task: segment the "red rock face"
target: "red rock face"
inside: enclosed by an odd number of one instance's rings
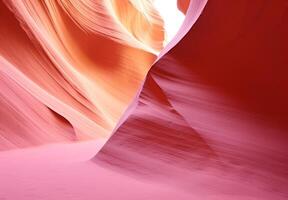
[[[190,0],[178,0],[177,3],[178,9],[182,11],[182,12],[186,14],[187,10],[189,6]]]
[[[123,121],[109,141],[95,158],[96,162],[132,174],[138,174],[154,178],[160,176],[166,180],[173,177],[174,181],[189,187],[189,183],[183,183],[187,173],[197,173],[200,168],[201,173],[211,173],[218,177],[223,172],[235,183],[244,177],[252,176],[256,187],[273,188],[277,191],[284,191],[287,184],[287,173],[288,159],[287,146],[288,96],[286,91],[288,87],[287,71],[288,59],[287,55],[288,49],[287,28],[288,14],[286,1],[265,2],[261,1],[232,1],[226,0],[216,1],[210,0],[198,20],[178,44],[159,59],[150,70],[138,98],[134,100],[134,108],[126,113],[127,119]],[[191,26],[193,7],[189,8],[184,26]],[[239,186],[231,186],[231,191],[240,192]],[[281,194],[275,191],[275,197],[280,198]],[[174,170],[180,170],[180,173],[173,173]]]

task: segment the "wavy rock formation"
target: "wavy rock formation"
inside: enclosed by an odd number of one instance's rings
[[[264,0],[178,0],[177,6],[187,17],[176,36],[164,47],[166,40],[164,26],[167,22],[161,18],[152,0],[2,0],[0,7],[0,150],[27,147],[56,142],[61,144],[9,151],[1,151],[0,156],[0,199],[144,199],[153,199],[262,200],[284,200],[288,198],[288,126],[288,81],[287,76],[288,56],[288,7],[287,0],[262,1]],[[71,141],[95,139],[87,142],[70,144]]]
[[[64,0],[42,1],[26,0],[22,1],[14,0],[6,0],[0,3],[0,36],[0,46],[1,106],[1,114],[0,149],[28,146],[51,142],[78,140],[109,136],[116,123],[134,96],[136,91],[152,63],[156,58],[155,54],[162,48],[164,37],[163,22],[150,2],[134,0],[132,5],[126,1],[80,0]]]
[[[242,189],[243,185],[253,183],[254,189],[260,187],[260,191],[249,195],[262,199],[281,199],[287,196],[287,185],[288,156],[287,149],[288,137],[287,133],[288,111],[288,80],[286,76],[288,63],[288,42],[287,35],[288,11],[287,2],[283,0],[265,2],[261,1],[238,0],[234,1],[226,0],[210,0],[196,23],[192,25],[206,1],[196,0],[190,2],[185,21],[180,32],[158,59],[149,72],[142,89],[111,138],[93,160],[98,164],[130,174],[168,181],[172,178],[174,183],[190,188],[192,179],[197,183],[224,193],[225,188],[234,194],[250,193],[248,188]],[[203,177],[210,175],[215,178],[212,182]],[[272,190],[272,197],[263,193]],[[169,51],[169,48],[178,41],[177,45]],[[187,35],[180,39],[187,31]],[[199,179],[200,174],[204,176]]]

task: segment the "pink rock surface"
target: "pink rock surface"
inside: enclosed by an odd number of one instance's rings
[[[19,148],[0,152],[0,199],[21,199],[26,200],[51,199],[126,199],[232,200],[283,200],[288,198],[288,154],[287,150],[288,138],[288,97],[287,92],[288,41],[287,37],[288,7],[286,0],[267,1],[259,0],[201,0],[179,1],[178,7],[186,14],[185,21],[174,39],[155,57],[161,48],[164,37],[162,27],[163,23],[149,1],[56,0],[58,1],[6,0],[0,3],[0,72],[0,150]],[[57,144],[34,146],[53,142]],[[96,140],[78,142],[92,138]],[[21,149],[30,146],[34,148]]]
[[[233,180],[227,173],[222,173],[220,177],[215,176],[215,173],[210,173],[198,171],[194,173],[186,171],[185,176],[182,180],[182,185],[178,185],[173,174],[167,175],[168,179],[164,182],[159,182],[159,176],[157,181],[145,178],[137,178],[113,171],[108,168],[104,168],[88,160],[103,146],[104,141],[100,141],[79,142],[81,143],[45,145],[36,148],[18,149],[0,152],[0,174],[1,178],[0,187],[0,198],[8,200],[15,200],[19,199],[28,200],[56,200],[60,199],[83,200],[81,199],[90,200],[98,199],[109,200],[124,199],[132,200],[136,199],[143,200],[150,200],[164,199],[173,200],[177,199],[182,200],[201,199],[206,200],[229,200],[233,199],[248,200],[272,199],[283,200],[287,198],[279,196],[275,195],[275,191],[264,190],[256,186],[254,180],[250,180],[249,184],[238,177],[237,181]],[[174,174],[184,173],[182,171],[174,170]]]

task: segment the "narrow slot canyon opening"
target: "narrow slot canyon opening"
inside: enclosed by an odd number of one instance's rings
[[[164,22],[165,35],[164,46],[170,42],[177,33],[179,30],[185,18],[185,16],[178,8],[177,4],[177,0],[155,0],[154,3],[154,5],[157,10],[162,18]]]

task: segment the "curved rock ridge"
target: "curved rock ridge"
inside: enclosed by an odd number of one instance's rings
[[[0,7],[0,150],[28,147],[50,143],[60,143],[34,148],[1,152],[0,187],[0,199],[110,199],[225,200],[288,200],[288,93],[287,67],[288,63],[288,7],[287,0],[262,1],[264,0],[178,0],[177,6],[187,17],[176,36],[163,48],[165,42],[164,23],[153,4],[154,0],[2,0]],[[90,140],[85,142],[70,144],[71,141]]]
[[[288,50],[287,26],[288,20],[288,9],[286,0],[271,1],[227,0],[209,0],[202,13],[194,25],[196,9],[205,5],[206,1],[190,1],[185,21],[178,35],[163,51],[157,61],[150,70],[143,86],[137,97],[110,139],[97,155],[92,160],[106,167],[131,175],[144,177],[148,179],[163,180],[187,189],[194,183],[203,186],[205,192],[213,191],[220,194],[231,193],[236,195],[234,199],[241,199],[242,194],[247,194],[246,199],[287,199],[288,139],[288,96],[287,92],[288,86],[287,72],[288,60],[287,54]],[[242,187],[251,184],[260,191],[250,193],[250,189]]]
[[[1,108],[0,149],[31,146],[51,142],[82,140],[101,137],[107,138],[133,97],[155,59],[157,53],[163,48],[164,32],[163,23],[150,1],[133,1],[133,5],[127,1],[121,1],[87,0],[55,0],[49,1],[19,0],[5,0],[0,2],[0,44]]]

